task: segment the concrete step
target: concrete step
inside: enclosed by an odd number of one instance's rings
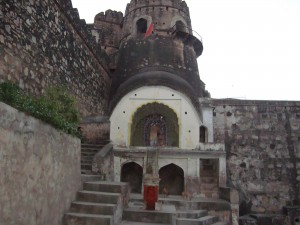
[[[92,170],[92,164],[81,164],[81,169],[84,170]]]
[[[214,216],[204,216],[204,217],[193,219],[195,218],[176,218],[176,225],[212,225],[212,224],[217,222],[218,221],[218,217]]]
[[[199,218],[205,216],[209,215],[208,214],[207,210],[178,210],[180,211],[176,211],[177,217],[180,218],[195,218],[193,219]]]
[[[124,191],[128,191],[128,184],[123,182],[115,182],[101,181],[98,181],[94,182],[87,182],[83,184],[83,189],[89,191],[102,192],[119,193],[123,193]]]
[[[98,203],[102,203],[117,204],[118,202],[121,198],[121,194],[119,193],[111,193],[103,192],[85,191],[79,191],[77,194],[77,201],[90,202]]]
[[[98,224],[105,225],[112,225],[113,223],[113,218],[112,216],[104,215],[97,215],[78,213],[66,213],[64,216],[64,225],[100,225]]]
[[[82,213],[93,214],[110,215],[114,215],[114,211],[116,210],[116,204],[95,203],[89,202],[81,202],[75,201],[77,202],[72,202],[70,210],[71,213]]]
[[[135,209],[124,209],[123,214],[123,220],[128,221],[138,222],[149,223],[155,223],[168,224],[172,224],[172,213],[171,213],[159,211],[152,210],[154,211],[149,210]]]

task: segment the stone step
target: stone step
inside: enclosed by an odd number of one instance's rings
[[[108,143],[109,143],[109,140],[104,140],[100,143],[94,144],[85,143],[81,143],[81,147],[91,147],[100,148],[104,146]]]
[[[83,189],[88,191],[101,192],[119,193],[123,193],[123,192],[128,190],[128,184],[123,182],[115,182],[101,181],[98,181],[94,182],[87,182],[83,184]]]
[[[97,153],[93,152],[85,151],[81,151],[81,157],[86,156],[95,157],[93,156]]]
[[[92,164],[93,161],[91,160],[81,160],[81,164]]]
[[[92,176],[91,171],[89,171],[89,174],[81,174],[81,179],[82,183],[94,181],[100,181],[102,178],[102,176],[97,175],[93,175]]]
[[[123,221],[119,224],[122,225],[170,225],[172,224],[158,223],[149,223],[139,222],[127,221]]]
[[[172,213],[171,213],[159,211],[152,210],[154,211],[149,210],[135,209],[124,209],[123,214],[123,220],[128,221],[138,222],[149,223],[155,223],[168,224],[172,224]]]
[[[214,183],[201,183],[200,186],[201,190],[205,190],[218,191],[218,184]]]
[[[217,190],[201,190],[201,193],[199,195],[200,197],[207,198],[219,198],[219,191]]]
[[[199,179],[201,179],[201,183],[218,183],[218,177],[208,177],[204,176]]]
[[[64,225],[100,225],[98,224],[105,225],[112,225],[113,223],[113,217],[108,215],[95,215],[91,214],[75,213],[66,213],[64,216]]]
[[[211,224],[213,225],[228,225],[228,223],[226,222],[217,222],[215,223]]]
[[[176,225],[212,225],[212,224],[217,222],[218,221],[218,217],[214,216],[204,216],[204,217],[193,219],[195,218],[176,218]]]
[[[193,219],[199,218],[205,216],[209,215],[208,214],[207,210],[179,210],[180,211],[176,211],[177,217],[180,218],[195,218]]]
[[[114,211],[116,210],[116,204],[95,203],[89,202],[82,202],[74,201],[76,202],[72,202],[70,210],[71,213],[82,213],[93,214],[110,215],[114,215]]]
[[[84,170],[92,170],[92,164],[81,164],[81,169]]]
[[[93,160],[93,156],[89,155],[90,156],[81,156],[81,161],[92,161]]]
[[[92,175],[92,171],[90,170],[81,169],[81,175]]]
[[[77,201],[90,202],[99,203],[103,203],[116,204],[120,201],[121,197],[121,194],[119,193],[111,193],[103,192],[85,191],[81,191],[77,192]]]
[[[91,149],[81,148],[81,152],[82,154],[85,153],[91,153],[96,154],[102,149]]]

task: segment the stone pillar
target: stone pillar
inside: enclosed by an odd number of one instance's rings
[[[226,172],[226,160],[225,156],[221,156],[219,159],[219,187],[226,187],[226,179],[227,181]]]
[[[120,182],[121,170],[121,159],[118,157],[114,157],[114,176],[113,180],[116,182]]]

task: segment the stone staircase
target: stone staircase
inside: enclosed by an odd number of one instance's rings
[[[228,221],[228,216],[227,219],[223,219],[224,212],[230,212],[230,204],[223,200],[217,199],[199,198],[195,198],[191,200],[186,200],[180,196],[176,196],[160,197],[156,206],[156,210],[151,211],[144,208],[143,198],[141,194],[131,194],[131,197],[129,201],[128,206],[124,209],[123,214],[122,223],[119,225],[228,225],[228,222],[221,222],[220,220]]]
[[[108,142],[103,141],[103,143],[96,144],[92,144],[82,143],[81,146],[81,174],[91,175],[92,173],[92,164],[93,158]]]
[[[93,181],[89,182],[85,182],[83,185],[83,190],[78,192],[76,200],[71,205],[69,212],[65,214],[63,221],[63,225],[116,225],[121,222],[123,210],[124,206],[128,204],[127,203],[129,196],[129,187],[127,183],[116,182],[98,181]]]
[[[209,216],[207,210],[195,210],[163,211],[151,211],[139,209],[125,209],[123,213],[123,220],[121,225],[143,225],[141,224],[148,225],[229,225],[225,222],[218,222],[218,216]]]

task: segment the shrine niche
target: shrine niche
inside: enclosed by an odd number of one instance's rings
[[[131,188],[131,192],[134,193],[141,193],[142,183],[143,172],[143,168],[141,166],[134,162],[130,162],[123,165],[121,171],[121,182],[128,182]]]
[[[160,180],[159,185],[159,193],[162,194],[178,195],[182,195],[182,194],[184,190],[184,173],[183,169],[176,165],[172,163],[163,167],[159,170],[159,176]]]
[[[134,115],[131,127],[131,146],[143,146],[160,147],[171,146],[178,147],[179,143],[179,130],[178,119],[176,113],[172,109],[167,106],[163,104],[157,103],[148,103],[150,104],[144,105],[137,110]]]

